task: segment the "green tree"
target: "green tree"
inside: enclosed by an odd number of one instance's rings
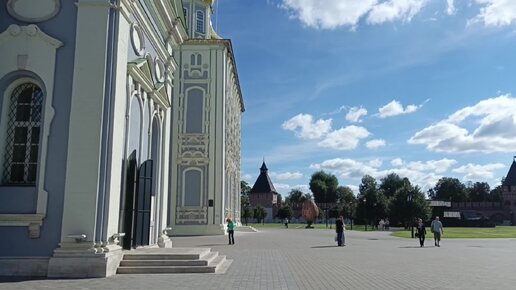
[[[263,224],[264,222],[264,220],[267,215],[266,209],[259,205],[254,208],[254,218],[257,219],[258,223],[262,222]]]
[[[489,200],[490,190],[491,192],[490,187],[488,183],[484,182],[475,182],[469,187],[467,189],[469,197],[470,200],[476,202],[487,201]]]
[[[353,218],[356,212],[357,199],[352,190],[352,189],[346,186],[339,186],[337,189],[337,202],[339,205],[339,215],[342,215],[348,218]]]
[[[456,178],[442,177],[437,183],[433,189],[429,191],[429,197],[433,200],[439,200],[459,202],[466,201],[468,200],[468,197],[465,185]]]
[[[502,185],[499,185],[497,186],[491,190],[489,195],[488,200],[494,202],[502,202],[503,200],[503,192]]]
[[[405,178],[401,178],[398,174],[394,173],[391,173],[386,176],[382,178],[381,177],[379,188],[387,198],[391,198],[395,195],[397,190],[403,186],[406,182]]]
[[[301,190],[297,189],[291,189],[287,198],[286,197],[286,202],[292,204],[299,204],[305,201],[304,193]]]
[[[377,219],[382,218],[387,216],[388,208],[388,200],[382,192],[378,190],[377,182],[374,178],[368,175],[366,175],[362,178],[362,182],[359,186],[359,192],[357,210],[357,216],[361,219],[368,224],[375,223]]]
[[[282,220],[286,218],[290,220],[291,219],[293,215],[293,211],[291,207],[289,205],[285,205],[278,209],[277,215],[276,216]]]
[[[248,224],[248,219],[252,217],[253,217],[253,212],[251,207],[249,206],[245,207],[244,207],[241,213],[242,213],[241,217],[244,219],[246,227]]]
[[[402,223],[407,229],[411,223],[416,218],[422,218],[424,221],[428,219],[430,215],[430,210],[424,194],[418,186],[413,186],[407,178],[400,187],[397,189],[389,204],[389,209],[391,222],[395,224]]]
[[[251,188],[247,182],[242,180],[241,183],[241,194],[244,195],[248,195],[250,192],[252,188]]]
[[[310,189],[313,194],[316,203],[329,203],[336,202],[337,196],[336,197],[338,182],[336,176],[327,173],[323,171],[319,171],[314,173],[311,177],[309,184]]]

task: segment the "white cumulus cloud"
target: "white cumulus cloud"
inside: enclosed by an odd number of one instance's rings
[[[446,11],[448,15],[454,15],[456,12],[455,3],[454,5],[454,0],[447,0],[447,9]]]
[[[475,18],[470,21],[470,23],[475,22],[481,22],[488,26],[503,26],[510,25],[516,22],[516,1],[512,0],[475,0],[475,2],[481,5],[480,12]]]
[[[495,171],[507,167],[503,164],[499,163],[488,164],[482,165],[469,163],[459,167],[452,170],[453,172],[458,173],[464,174],[463,180],[470,181],[485,181],[489,179],[493,179],[495,176]]]
[[[408,141],[411,144],[418,144],[425,145],[428,150],[440,152],[465,153],[478,152],[488,153],[499,152],[513,152],[516,147],[516,108],[516,99],[508,95],[504,95],[497,97],[483,100],[472,106],[466,107],[457,111],[444,120],[440,121],[425,128],[414,134]],[[471,129],[465,128],[467,124],[475,124],[477,128]]]
[[[377,149],[386,146],[386,144],[385,140],[381,139],[374,139],[376,140],[371,140],[367,142],[366,143],[366,147],[370,149]]]
[[[298,19],[307,26],[316,28],[329,29],[333,29],[342,26],[349,26],[353,27],[357,25],[360,18],[366,14],[377,2],[377,0],[325,0],[324,3],[319,0],[283,0],[281,6],[290,12],[291,17]]]
[[[379,112],[378,115],[379,118],[385,118],[400,115],[412,113],[416,112],[417,110],[423,106],[424,105],[413,105],[415,104],[408,105],[404,108],[402,104],[398,101],[394,100],[389,103],[378,109]]]
[[[323,140],[318,143],[319,146],[339,150],[350,150],[355,149],[358,145],[361,139],[367,138],[371,134],[366,128],[358,126],[351,125],[331,132],[327,134]]]
[[[282,129],[289,130],[295,132],[298,137],[305,139],[317,139],[323,136],[331,130],[332,119],[325,120],[321,119],[314,121],[313,115],[305,114],[299,114],[286,121],[282,125]]]
[[[351,107],[345,117],[347,121],[355,123],[357,122],[361,122],[361,119],[362,117],[367,115],[368,111],[364,108],[360,107]]]
[[[371,24],[380,24],[386,22],[390,22],[400,20],[404,22],[410,22],[413,17],[430,1],[428,0],[390,0],[379,3],[372,8],[367,18],[367,22]]]
[[[396,158],[392,160],[391,161],[391,165],[397,167],[402,166],[404,162],[403,161],[401,158]]]
[[[438,160],[404,162],[398,158],[392,160],[390,164],[396,167],[394,168],[381,169],[383,163],[379,160],[375,159],[368,161],[360,161],[349,159],[336,158],[323,161],[323,162],[311,165],[310,168],[318,170],[326,170],[335,174],[344,179],[360,179],[367,174],[379,179],[390,173],[395,173],[403,177],[409,178],[411,182],[418,185],[424,189],[428,189],[434,186],[439,179],[446,172],[458,161],[445,158]]]
[[[299,172],[282,172],[284,173],[271,172],[270,175],[272,178],[280,180],[290,180],[299,179],[303,177],[303,174]]]

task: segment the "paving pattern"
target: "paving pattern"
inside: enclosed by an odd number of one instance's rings
[[[434,248],[432,239],[427,241],[427,247],[420,248],[417,240],[412,240],[390,237],[388,232],[346,232],[346,247],[336,247],[334,241],[334,232],[330,230],[278,229],[266,229],[256,233],[235,232],[235,245],[227,245],[226,237],[221,236],[203,237],[182,237],[173,239],[174,247],[198,247],[209,248],[233,259],[233,263],[225,274],[178,274],[156,275],[121,275],[100,279],[60,280],[46,280],[11,282],[0,283],[0,289],[190,289],[378,289],[386,290],[415,289],[484,289],[489,290],[516,289],[516,239],[446,240],[445,236],[440,248]]]

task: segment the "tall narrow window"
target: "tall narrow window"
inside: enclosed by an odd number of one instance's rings
[[[198,134],[203,133],[203,121],[204,99],[204,94],[202,90],[194,88],[188,91],[186,99],[186,120],[185,133],[189,134],[190,133],[194,133]]]
[[[6,139],[6,147],[4,159],[4,165],[3,184],[21,184],[32,185],[36,182],[40,136],[40,131],[42,115],[43,92],[39,87],[31,83],[25,83],[15,88],[12,92],[8,109],[8,121]]]
[[[197,11],[196,14],[196,31],[200,33],[205,33],[204,17],[204,13],[201,11]]]

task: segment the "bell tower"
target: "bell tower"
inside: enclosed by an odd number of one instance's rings
[[[218,35],[217,35],[213,29],[211,21],[211,17],[213,14],[213,5],[216,0],[183,0],[183,10],[187,24],[188,28],[189,37],[192,39],[210,39],[214,38],[219,39]]]

